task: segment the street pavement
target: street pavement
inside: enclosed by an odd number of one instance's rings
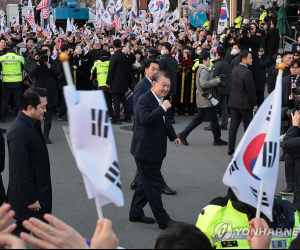
[[[167,156],[161,169],[168,186],[178,191],[178,195],[174,196],[163,195],[163,201],[165,209],[173,220],[195,224],[202,209],[214,198],[226,195],[228,188],[221,182],[230,160],[227,147],[213,147],[213,133],[204,131],[204,127],[210,124],[205,122],[194,130],[188,138],[189,146],[176,147],[173,143],[169,142]],[[48,146],[50,156],[53,191],[53,214],[76,229],[83,237],[91,238],[96,226],[97,214],[94,200],[88,200],[81,175],[76,166],[75,160],[67,140],[68,132],[68,123],[58,121],[57,117],[54,117],[50,138],[54,143]],[[134,177],[136,169],[133,157],[130,152],[132,132],[121,130],[119,126],[113,126],[118,153],[122,185],[125,202],[125,207],[119,208],[112,204],[103,208],[104,217],[113,221],[113,228],[120,241],[120,246],[128,249],[145,248],[149,249],[154,248],[156,239],[162,231],[158,229],[158,225],[147,225],[129,222],[129,210],[133,194],[130,188],[130,184]],[[176,117],[175,131],[179,133],[186,127],[193,117]],[[276,193],[286,188],[284,164],[280,163],[279,176]],[[7,189],[8,182],[8,157],[6,157],[6,168],[3,174],[4,185]],[[2,128],[8,129],[16,115],[8,115],[6,124],[0,124]],[[154,217],[148,204],[145,209],[146,216]],[[222,139],[228,142],[228,131],[222,131]],[[241,125],[238,138],[239,141],[243,134],[243,126]],[[288,199],[292,202],[292,197]],[[131,124],[122,124],[126,126]]]

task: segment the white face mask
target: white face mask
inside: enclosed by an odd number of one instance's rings
[[[165,55],[165,50],[161,50],[161,55]]]
[[[237,55],[238,54],[238,50],[233,49],[231,52],[231,55]]]
[[[200,49],[199,51],[198,49],[197,54],[200,55],[202,51]]]
[[[110,52],[111,56],[114,55],[115,52]]]
[[[282,63],[282,59],[280,58],[279,57],[276,61],[277,65],[278,64]]]

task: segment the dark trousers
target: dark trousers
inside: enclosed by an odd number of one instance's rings
[[[278,52],[279,48],[268,48],[269,64],[268,63],[269,68],[275,64],[274,59],[273,61],[273,56]]]
[[[295,206],[298,212],[299,210],[300,212],[300,168],[298,167],[296,168],[295,169],[295,184],[294,199],[293,203]]]
[[[135,183],[139,183],[140,175],[138,170],[137,169],[135,177],[133,182]],[[163,176],[162,175],[161,173],[161,179],[160,177],[161,181],[160,187],[168,186],[167,185],[165,181]]]
[[[185,129],[181,134],[182,134],[187,137],[193,130],[201,124],[202,124],[206,116],[210,118],[212,128],[212,132],[214,136],[214,140],[216,141],[220,140],[221,136],[221,131],[217,115],[217,111],[216,107],[212,107],[208,108],[198,108],[198,112],[197,115]]]
[[[228,96],[226,95],[218,95],[218,99],[221,112],[222,116],[222,124],[221,126],[225,128],[229,127],[228,126],[228,121],[229,117],[228,112],[228,104],[227,106],[228,100]]]
[[[47,111],[44,116],[45,120],[44,118],[44,136],[47,138],[49,138],[49,134],[51,129],[52,121],[52,116],[54,108],[52,106],[51,108],[47,108]]]
[[[230,109],[231,117],[231,122],[229,132],[229,150],[233,151],[235,150],[236,140],[237,133],[241,122],[243,121],[245,133],[247,129],[251,122],[253,118],[253,110],[242,110],[234,108],[232,108]]]
[[[0,206],[2,206],[6,201],[6,195],[5,188],[3,184],[2,176],[0,173]]]
[[[120,102],[122,103],[124,108],[125,116],[126,119],[130,119],[131,118],[129,108],[128,103],[126,99],[125,93],[120,93],[122,94],[112,94],[113,101],[114,107],[114,111],[115,111],[114,115],[114,119],[117,121],[121,120],[120,119]]]
[[[65,100],[64,93],[61,97],[60,108],[60,113],[59,111],[60,116],[63,116],[67,114],[67,108]]]
[[[22,225],[23,221],[16,221],[15,225],[16,224],[17,225],[16,229],[12,232],[12,236],[13,235],[17,237],[20,237],[20,234],[23,232],[29,234],[30,234],[30,231],[29,231]]]
[[[259,107],[263,104],[265,98],[264,97],[264,91],[256,90],[257,104],[258,108]]]
[[[14,96],[14,98],[16,105],[18,111],[22,110],[22,88],[5,88],[3,94],[3,96],[1,106],[1,117],[4,118],[6,117],[6,114],[8,103],[10,100],[12,93]]]
[[[296,175],[296,170],[295,166],[296,162],[295,158],[294,158],[288,154],[287,153],[285,160],[285,171],[287,186],[288,189],[295,189]],[[300,177],[300,176],[298,177],[299,179]]]
[[[109,114],[112,119],[114,118],[114,111],[112,107],[112,97],[110,93],[109,92],[107,87],[99,87],[98,90],[102,90],[104,94],[106,102],[108,109]]]
[[[151,209],[158,224],[163,224],[167,223],[170,219],[169,215],[168,215],[163,206],[160,187],[161,183],[161,171],[162,162],[157,163],[153,162],[149,162],[141,160],[135,158],[136,163],[138,170],[140,174],[140,177],[137,188],[134,194],[130,210],[130,217],[137,218],[141,217],[145,215],[143,209],[149,201]]]

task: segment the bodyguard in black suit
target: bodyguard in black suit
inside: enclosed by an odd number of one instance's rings
[[[253,109],[255,112],[258,110],[254,84],[252,72],[248,68],[252,63],[253,61],[251,52],[247,51],[242,51],[240,55],[241,64],[233,70],[231,77],[232,80],[231,85],[231,91],[229,99],[228,107],[230,107],[231,117],[231,122],[229,132],[229,150],[228,154],[231,155],[234,153],[236,141],[236,137],[238,129],[242,120],[244,124],[244,130],[246,131],[253,118]]]
[[[15,216],[17,227],[13,234],[17,236],[22,232],[28,232],[22,225],[23,221],[33,217],[43,220],[44,214],[52,212],[52,193],[49,156],[45,140],[41,128],[41,120],[43,120],[47,104],[47,93],[45,89],[37,88],[27,89],[23,96],[23,111],[19,112],[18,116],[12,124],[8,133],[9,167],[9,181],[7,202],[10,204],[12,209],[16,214]]]
[[[127,57],[121,50],[121,41],[117,39],[118,40],[114,40],[113,45],[116,52],[113,56],[111,56],[106,85],[108,86],[110,94],[112,94],[113,101],[115,112],[115,116],[112,122],[116,124],[121,125],[120,114],[120,100],[123,105],[125,113],[125,122],[131,122],[131,117],[128,105],[125,94],[127,92],[128,88],[127,80],[130,73],[128,70],[128,61]]]
[[[153,88],[140,97],[136,106],[135,123],[131,149],[131,153],[135,159],[140,176],[141,177],[133,198],[130,211],[130,222],[138,222],[152,224],[156,221],[145,216],[143,209],[148,202],[157,221],[161,229],[165,229],[174,223],[169,216],[163,207],[160,188],[161,180],[161,167],[167,151],[167,137],[179,147],[180,141],[177,137],[169,118],[165,112],[172,107],[169,101],[163,101],[163,98],[168,94],[171,84],[171,76],[166,72],[161,71],[153,76]]]

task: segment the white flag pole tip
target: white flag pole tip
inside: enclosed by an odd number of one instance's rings
[[[102,209],[102,208],[98,206],[96,198],[95,197],[95,201],[98,215],[98,219],[103,222],[104,220]]]
[[[263,190],[264,184],[262,180],[261,183],[259,195],[258,204],[257,209],[256,218],[260,218],[261,213],[261,209],[263,194]]]
[[[59,58],[63,65],[64,70],[66,79],[69,86],[74,86],[70,68],[69,65],[69,56],[66,52],[60,54]]]

